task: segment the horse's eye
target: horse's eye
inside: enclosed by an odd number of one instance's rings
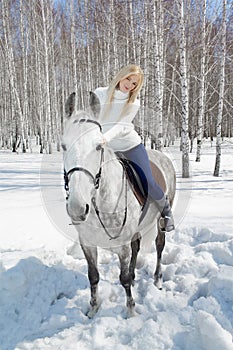
[[[61,146],[64,152],[65,151],[67,150],[66,145],[62,143]]]

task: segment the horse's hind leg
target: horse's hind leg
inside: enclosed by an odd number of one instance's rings
[[[165,231],[164,231],[159,227],[159,223],[158,226],[158,232],[155,243],[156,241],[157,258],[157,262],[156,269],[154,275],[154,281],[155,287],[156,285],[158,289],[162,289],[162,281],[163,283],[162,277],[161,260],[162,254],[165,244]]]
[[[119,257],[120,263],[120,271],[121,269],[120,276],[120,281],[125,290],[127,299],[127,305],[126,303],[128,314],[127,312],[127,317],[130,317],[134,315],[134,310],[135,304],[134,300],[132,296],[131,288],[132,284],[132,273],[130,273],[130,267],[131,249],[130,245],[128,246],[123,246],[117,253]]]
[[[135,274],[135,270],[137,259],[138,253],[140,249],[140,243],[141,239],[138,233],[133,237],[131,244],[131,246],[132,254],[130,264],[129,271],[132,277],[132,283],[134,286]]]
[[[87,314],[88,318],[93,318],[96,313],[98,310],[100,305],[98,299],[98,291],[99,273],[97,267],[97,248],[95,247],[86,247],[82,245],[82,249],[86,258],[88,266],[88,277],[90,282],[91,294],[91,298],[90,302],[91,308]]]

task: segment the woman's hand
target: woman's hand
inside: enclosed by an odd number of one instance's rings
[[[94,146],[96,149],[104,146],[107,142],[107,141],[105,137],[101,135],[101,136],[96,137],[93,141]]]

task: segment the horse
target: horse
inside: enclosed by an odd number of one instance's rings
[[[100,109],[98,97],[92,92],[90,103],[90,110],[75,111],[75,92],[68,99],[65,106],[66,114],[66,122],[62,138],[65,187],[66,191],[66,210],[72,222],[78,232],[80,244],[88,265],[88,275],[91,293],[90,306],[87,316],[91,319],[96,314],[100,306],[98,291],[99,274],[97,264],[98,247],[110,250],[118,255],[120,264],[120,283],[124,288],[126,295],[127,318],[135,314],[135,302],[133,298],[131,288],[134,283],[136,263],[142,237],[152,230],[157,234],[155,241],[157,253],[157,262],[154,277],[154,284],[161,290],[162,282],[161,258],[165,243],[165,231],[160,212],[153,201],[148,198],[146,210],[142,209],[142,205],[135,194],[127,176],[124,166],[114,151],[109,147],[100,143],[102,136],[102,127],[98,119],[98,114]],[[164,153],[157,151],[150,151],[151,166],[158,176],[157,180],[167,195],[171,205],[175,197],[176,180],[175,171],[171,161]]]

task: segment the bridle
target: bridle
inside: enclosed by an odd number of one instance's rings
[[[96,150],[100,150],[101,154],[100,159],[100,163],[98,172],[94,175],[87,169],[83,167],[78,166],[71,168],[68,172],[64,168],[64,186],[66,193],[66,201],[69,197],[69,184],[70,178],[74,172],[78,172],[77,171],[85,173],[92,181],[94,186],[95,191],[93,193],[91,200],[97,216],[101,225],[110,239],[115,239],[119,237],[125,225],[127,217],[127,180],[125,174],[124,165],[123,167],[123,171],[122,184],[126,183],[125,184],[125,202],[124,217],[121,228],[116,236],[111,236],[103,222],[100,216],[100,212],[96,203],[96,195],[95,197],[96,192],[99,188],[102,172],[102,167],[104,160],[104,147],[101,145],[97,145]],[[102,133],[102,128],[100,123],[94,120],[90,119],[81,119],[77,122],[82,123],[91,123],[96,124],[99,128]]]
[[[90,177],[94,185],[94,188],[97,189],[99,188],[99,184],[101,176],[102,170],[102,166],[104,158],[104,148],[100,145],[98,145],[96,149],[101,151],[100,164],[99,169],[96,175],[95,176],[87,169],[83,167],[79,167],[81,166],[71,168],[68,172],[64,168],[64,187],[66,191],[67,195],[67,200],[69,196],[69,181],[70,177],[74,172],[79,171],[83,172],[88,176]],[[79,123],[84,123],[84,122],[96,124],[98,126],[99,126],[101,132],[102,132],[102,128],[100,124],[97,121],[89,119],[81,119],[80,118]]]

